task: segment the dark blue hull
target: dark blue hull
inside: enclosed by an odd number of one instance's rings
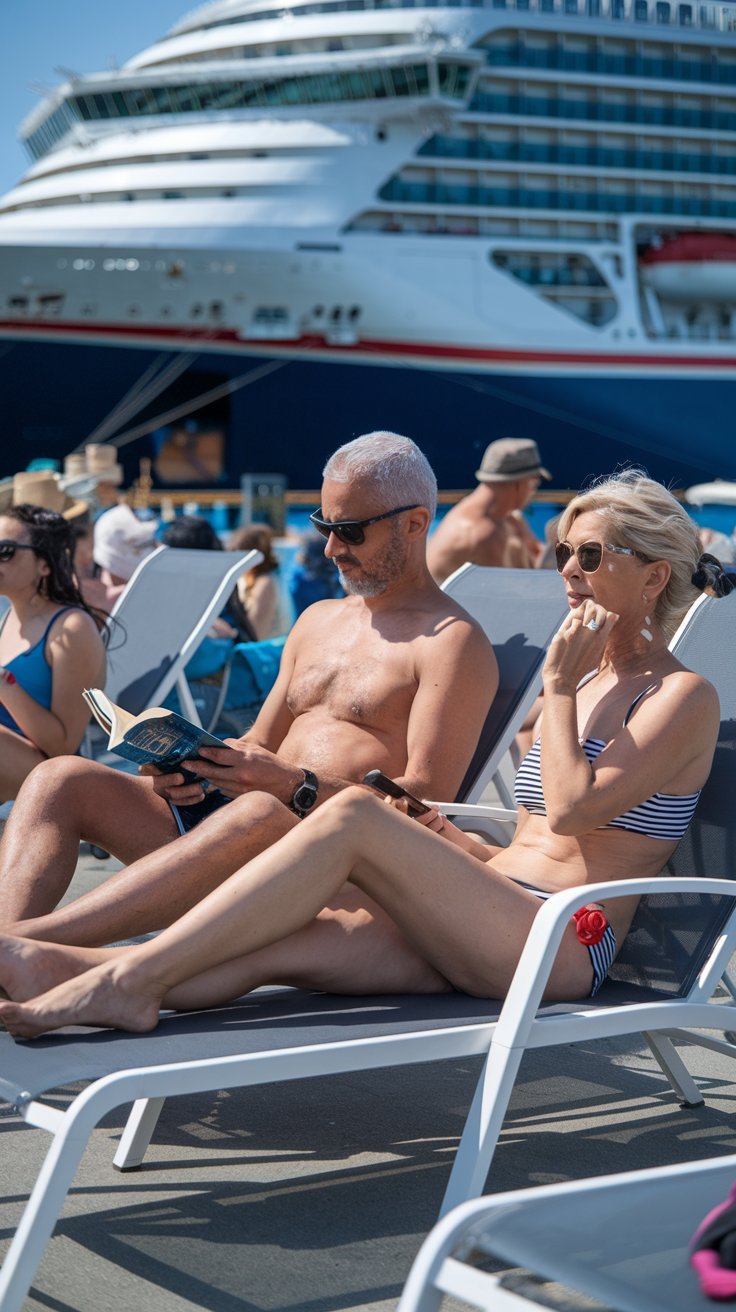
[[[576,488],[592,476],[608,473],[621,462],[642,464],[652,475],[677,488],[719,477],[736,480],[736,443],[733,436],[736,389],[734,379],[590,376],[475,373],[295,360],[225,397],[212,399],[206,410],[180,422],[190,429],[218,427],[224,435],[224,456],[216,480],[224,487],[236,487],[243,472],[285,473],[290,488],[318,488],[323,461],[336,446],[363,432],[384,427],[411,435],[431,459],[441,488],[468,488],[487,442],[506,435],[536,438],[556,488]],[[61,457],[83,444],[153,361],[173,357],[145,349],[22,341],[0,343],[3,440],[0,446],[0,474],[11,474],[36,457]],[[194,399],[263,366],[263,357],[202,353],[184,376],[134,418],[130,417],[112,437],[156,416],[183,409]],[[128,481],[137,475],[140,456],[151,454],[156,441],[144,435],[123,446],[121,453]],[[190,486],[206,484],[206,474],[193,466]]]

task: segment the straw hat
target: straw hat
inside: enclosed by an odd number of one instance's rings
[[[65,457],[62,485],[67,487],[76,482],[86,480],[95,485],[99,483],[107,483],[119,486],[123,481],[123,468],[117,461],[117,448],[107,444],[87,444],[83,452],[73,452]]]
[[[119,485],[123,482],[123,468],[117,461],[117,448],[107,444],[87,444],[85,448],[85,459],[88,474],[95,477],[99,482],[107,482]]]
[[[66,519],[73,519],[87,512],[88,502],[70,496],[61,485],[60,476],[52,471],[25,471],[14,474],[12,488],[12,505],[28,503],[61,513]]]
[[[537,443],[530,439],[504,438],[491,443],[486,449],[480,468],[476,472],[476,478],[481,482],[508,482],[528,477],[537,476],[549,480],[552,476],[541,464],[541,459]]]

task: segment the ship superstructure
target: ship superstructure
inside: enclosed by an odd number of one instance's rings
[[[468,485],[479,449],[506,431],[537,437],[558,480],[569,486],[621,459],[639,459],[666,477],[736,476],[736,452],[730,439],[736,343],[736,7],[666,0],[515,0],[434,4],[375,0],[307,0],[269,6],[264,0],[218,0],[197,10],[119,70],[69,77],[27,119],[21,131],[34,164],[0,203],[0,333],[12,347],[0,359],[11,394],[40,372],[66,380],[69,416],[40,396],[17,422],[18,443],[40,438],[69,450],[89,436],[119,438],[155,419],[209,431],[219,423],[228,441],[217,477],[231,479],[242,468],[283,468],[301,485],[315,485],[324,451],[365,426],[403,427],[427,448],[446,487]]]

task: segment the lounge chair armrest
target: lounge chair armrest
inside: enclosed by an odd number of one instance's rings
[[[599,882],[560,891],[545,901],[537,912],[508,991],[498,1024],[496,1040],[505,1046],[515,1047],[524,1045],[539,1006],[564,933],[574,912],[588,903],[620,897],[670,893],[710,893],[736,899],[736,881],[694,877],[656,877]],[[727,964],[726,960],[720,965],[710,966],[709,975],[715,974],[714,984]]]
[[[431,803],[444,815],[452,817],[465,817],[505,821],[516,821],[518,817],[517,809],[479,803],[472,804],[468,803]]]

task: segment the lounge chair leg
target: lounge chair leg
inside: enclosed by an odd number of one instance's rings
[[[459,1204],[482,1194],[523,1053],[523,1048],[504,1048],[492,1043],[477,1085],[440,1210],[441,1217]]]
[[[88,1136],[80,1135],[74,1124],[67,1123],[55,1134],[0,1271],[0,1307],[3,1312],[20,1312],[36,1273],[88,1141]]]
[[[695,1083],[670,1039],[664,1034],[645,1033],[645,1038],[656,1060],[672,1086],[683,1106],[694,1107],[703,1105],[705,1100],[699,1088]]]
[[[437,1312],[444,1297],[444,1292],[439,1279],[444,1263],[461,1241],[476,1215],[483,1212],[476,1199],[451,1216],[446,1216],[438,1222],[428,1238],[424,1242],[413,1264],[401,1296],[396,1312]]]
[[[139,1099],[134,1103],[126,1124],[116,1153],[112,1164],[120,1171],[137,1169],[141,1165],[165,1101],[164,1098]]]

